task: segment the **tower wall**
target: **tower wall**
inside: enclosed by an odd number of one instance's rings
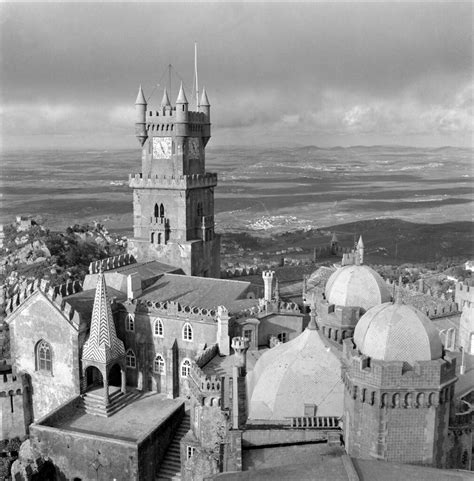
[[[437,467],[446,467],[447,461],[445,450],[445,443],[448,436],[449,419],[453,409],[455,374],[455,360],[439,360],[419,362],[411,366],[403,362],[395,361],[386,362],[369,359],[352,348],[352,340],[344,340],[343,377],[345,386],[344,405],[344,426],[346,450],[350,456],[404,463],[428,464]]]
[[[134,236],[129,242],[129,250],[139,261],[156,260],[181,268],[188,275],[220,277],[220,238],[214,233],[214,189],[217,183],[217,175],[205,172],[205,148],[210,136],[210,107],[207,103],[200,112],[189,111],[185,94],[181,87],[175,107],[170,106],[165,93],[165,105],[156,110],[148,106],[145,115],[145,127],[147,136],[142,145],[141,173],[130,176],[129,185],[133,188]],[[137,114],[141,120],[143,106],[139,104]]]
[[[28,427],[31,421],[31,408],[29,400],[29,394],[27,381],[25,375],[17,376],[10,374],[0,375],[0,438],[1,440],[15,438],[15,437],[24,438],[28,432]]]

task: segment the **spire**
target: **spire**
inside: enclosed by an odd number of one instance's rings
[[[336,235],[336,232],[333,232],[332,239],[331,238],[331,243],[338,243],[338,239]]]
[[[206,106],[206,107],[210,106],[210,104],[207,95],[206,90],[207,89],[203,88],[202,94],[200,102],[200,106]]]
[[[359,248],[363,248],[364,246],[363,240],[362,238],[362,234],[359,238],[359,240],[357,244],[358,249]]]
[[[140,84],[137,98],[135,104],[138,105],[145,105],[147,104],[142,88],[142,87]]]
[[[184,91],[182,81],[180,87],[180,88],[177,100],[176,101],[177,104],[188,104],[188,102]]]
[[[117,336],[110,303],[108,297],[106,288],[105,277],[101,269],[99,272],[92,314],[89,338],[84,345],[82,359],[106,364],[124,356],[125,354],[124,344]]]
[[[161,103],[161,107],[166,107],[171,106],[171,105],[167,91],[167,90],[165,87]]]

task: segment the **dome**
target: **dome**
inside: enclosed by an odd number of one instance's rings
[[[276,420],[305,415],[305,404],[316,404],[316,416],[343,416],[343,397],[344,388],[341,378],[341,364],[339,358],[321,338],[318,330],[308,327],[304,332],[294,339],[286,343],[281,344],[265,352],[258,360],[253,371],[247,374],[247,382],[249,405],[249,418],[256,419]]]
[[[339,269],[331,275],[326,285],[325,292],[326,298],[330,304],[347,307],[360,307],[366,311],[372,307],[391,300],[391,296],[386,284],[379,274],[369,267],[364,265],[348,265]]]
[[[413,306],[397,303],[385,303],[371,309],[361,317],[355,329],[354,336],[354,341],[358,349],[365,355],[378,360],[389,361],[402,361],[410,363],[417,361],[427,361],[442,358],[442,346],[438,332],[429,318]]]

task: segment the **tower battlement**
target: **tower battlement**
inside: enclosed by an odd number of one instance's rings
[[[456,369],[456,358],[437,359],[432,361],[419,361],[415,362],[411,365],[405,362],[399,361],[381,361],[367,357],[352,346],[352,339],[347,339],[343,341],[343,357],[344,371],[349,374],[354,382],[369,385],[378,385],[388,389],[394,388],[395,389],[401,384],[407,387],[421,389],[452,382],[456,379],[455,373]]]
[[[11,373],[7,374],[0,375],[0,398],[3,397],[17,395],[22,395],[24,388],[27,384],[26,377],[23,375],[16,375]]]
[[[248,349],[250,344],[250,342],[248,338],[244,337],[233,337],[231,342],[231,346],[233,350],[237,352],[240,351],[244,351]]]
[[[174,176],[158,175],[145,177],[141,174],[129,174],[129,186],[133,188],[166,189],[194,189],[214,187],[217,185],[217,174],[215,173],[194,174]]]
[[[40,292],[72,323],[78,326],[80,322],[80,317],[78,312],[69,304],[63,299],[63,293],[69,295],[82,290],[82,285],[79,281],[53,286],[45,279],[41,279],[30,283],[15,296],[8,300],[5,310],[9,316],[20,307],[24,302],[27,299],[36,292]]]

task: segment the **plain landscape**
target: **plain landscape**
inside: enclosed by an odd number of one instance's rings
[[[473,194],[472,149],[447,147],[432,149],[389,146],[320,148],[310,146],[280,149],[231,147],[208,148],[206,162],[208,171],[217,172],[219,181],[215,194],[216,229],[230,238],[237,234],[247,234],[247,244],[256,237],[252,250],[277,250],[286,245],[300,245],[306,250],[325,243],[330,232],[336,231],[340,239],[350,244],[354,236],[362,233],[373,262],[382,262],[387,255],[391,261],[427,261],[450,256],[471,256],[473,244]],[[2,163],[3,202],[1,220],[9,224],[17,214],[38,217],[50,230],[62,230],[69,225],[99,222],[111,231],[126,235],[131,234],[132,218],[132,193],[128,185],[128,174],[140,171],[140,158],[138,150],[82,150],[4,152]]]

